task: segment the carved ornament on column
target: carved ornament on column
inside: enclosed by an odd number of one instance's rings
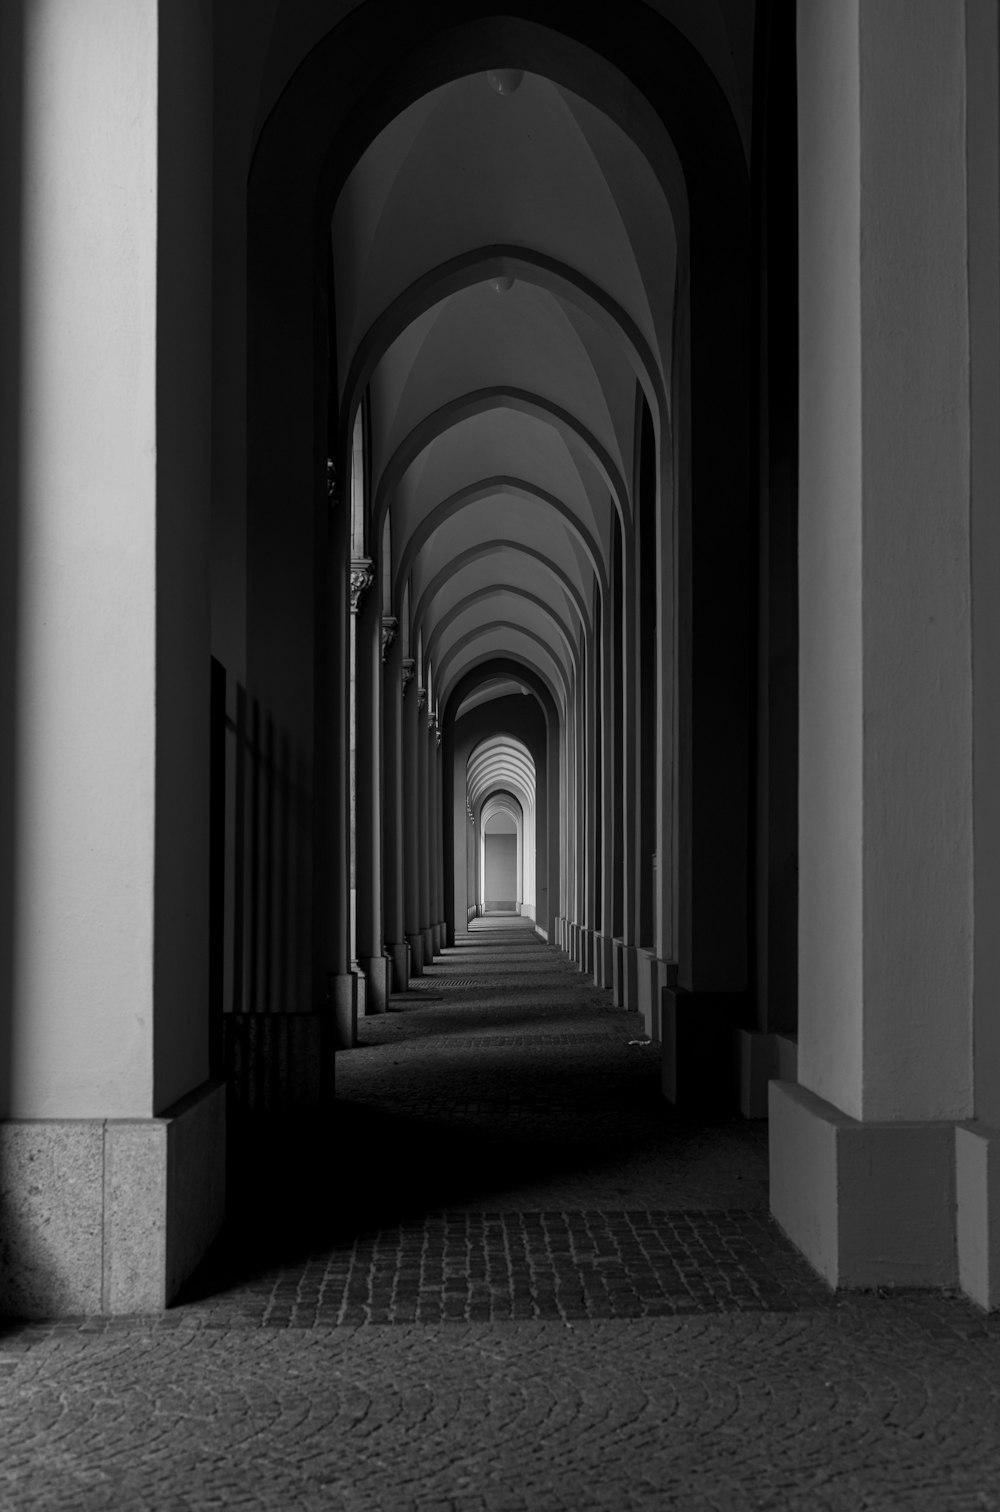
[[[356,558],[351,560],[350,571],[350,612],[356,614],[362,598],[374,580],[374,567],[372,561],[367,558]]]
[[[389,650],[396,636],[399,622],[395,616],[383,615],[382,622],[382,662],[386,662]]]
[[[439,726],[436,730],[436,745],[440,748],[442,744],[442,731]]]
[[[417,691],[418,703],[418,710],[422,710],[425,706],[427,699],[427,689],[419,686]]]
[[[404,658],[402,664],[402,693],[405,698],[407,690],[414,678],[415,674],[415,659],[411,658]]]
[[[427,718],[428,728],[429,731],[433,732],[437,730],[437,715],[436,711],[429,710]]]

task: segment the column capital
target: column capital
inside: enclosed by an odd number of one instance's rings
[[[383,664],[387,659],[389,650],[395,639],[398,628],[398,620],[395,616],[383,615],[382,620],[382,643],[381,652]]]
[[[353,558],[350,565],[350,603],[351,613],[357,614],[361,599],[374,581],[374,566],[370,558]]]
[[[415,675],[415,659],[406,657],[402,663],[402,690],[404,698]]]

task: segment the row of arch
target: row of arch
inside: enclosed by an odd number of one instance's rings
[[[630,3],[617,24],[556,0],[504,9],[444,3],[433,15],[388,1],[354,7],[301,61],[260,126],[248,186],[248,446],[246,679],[254,697],[312,743],[313,1002],[343,1002],[359,972],[376,1007],[487,901],[470,818],[468,759],[473,747],[498,736],[523,745],[536,769],[536,796],[497,778],[521,813],[521,897],[539,928],[659,1030],[660,991],[747,993],[750,642],[749,179],[743,124],[686,34],[648,6]],[[515,89],[496,91],[490,77],[504,68],[519,76]],[[553,163],[532,147],[545,130]]]

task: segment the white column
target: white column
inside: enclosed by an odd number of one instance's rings
[[[954,1280],[953,1124],[972,1109],[972,780],[968,289],[965,190],[965,7],[934,0],[814,0],[799,9],[800,293],[800,798],[799,1087],[779,1083],[773,1097],[773,1207],[780,1221],[827,1277],[844,1285]]]
[[[17,1218],[0,1272],[0,1303],[18,1311],[116,1311],[163,1305],[220,1222],[224,1163],[221,1093],[207,1086],[208,640],[207,538],[210,495],[211,155],[210,32],[196,0],[160,9],[157,0],[39,0],[24,10],[21,467],[16,696],[15,951],[2,1129],[3,1206]],[[167,1158],[171,1159],[171,1200],[189,1203],[185,1235],[168,1225]]]

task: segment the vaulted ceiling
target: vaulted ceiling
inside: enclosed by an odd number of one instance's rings
[[[345,183],[333,216],[338,382],[342,407],[352,415],[367,395],[370,440],[368,551],[389,543],[382,600],[398,616],[409,606],[408,649],[441,709],[459,677],[495,656],[513,658],[540,672],[564,714],[570,705],[612,571],[614,533],[630,541],[638,407],[644,400],[662,424],[670,372],[678,246],[674,217],[653,167],[619,126],[581,97],[535,74],[469,75],[432,91],[401,113],[368,147]],[[474,693],[477,700],[511,691],[509,683],[492,681]]]

